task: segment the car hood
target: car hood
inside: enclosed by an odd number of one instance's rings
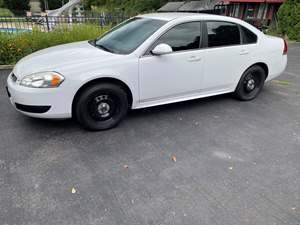
[[[85,66],[89,63],[95,62],[98,64],[105,61],[112,60],[121,56],[107,52],[95,47],[88,43],[88,41],[83,42],[79,42],[57,46],[38,51],[20,60],[16,65],[14,69],[14,72],[17,77],[20,78],[33,73],[48,71],[63,72],[69,68],[80,67]]]

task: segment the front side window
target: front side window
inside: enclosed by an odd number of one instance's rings
[[[166,21],[148,18],[136,17],[121,24],[110,31],[103,36],[97,39],[93,43],[94,45],[106,51],[118,54],[130,54],[135,50],[146,40],[160,28],[166,23]]]
[[[162,43],[170,45],[172,49],[174,52],[192,50],[199,49],[200,47],[200,40],[201,26],[200,22],[188,22],[190,23],[186,23],[178,25],[172,28],[159,38],[158,42],[155,44],[157,45]]]
[[[241,44],[240,33],[238,25],[237,25],[233,23],[218,21],[213,21],[209,22],[206,22],[207,26],[207,46],[210,47],[217,47],[226,46],[237,45]]]

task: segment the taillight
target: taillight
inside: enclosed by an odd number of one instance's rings
[[[284,44],[283,55],[287,55],[288,51],[288,45],[286,40],[284,38]]]

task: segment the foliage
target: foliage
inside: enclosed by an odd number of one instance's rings
[[[157,9],[161,7],[162,5],[166,3],[166,1],[158,0],[141,0],[143,1],[137,0],[130,0],[126,2],[125,3],[124,8],[125,6],[126,11],[137,12],[139,13],[140,12],[152,11]]]
[[[156,9],[160,7],[168,1],[166,0],[84,0],[84,4],[86,9],[92,9],[94,5],[103,8],[105,8],[109,11],[115,11],[115,10],[127,12],[125,13],[130,14],[135,14],[143,12],[156,10]]]
[[[268,35],[280,37],[282,37],[282,33],[281,35],[279,31],[278,30],[278,29],[271,27],[272,28],[265,29],[263,32]]]
[[[37,30],[33,30],[33,32],[14,34],[8,34],[0,33],[0,65],[7,64],[13,64],[25,56],[30,54],[38,50],[57,45],[62,44],[73,42],[86,40],[93,39],[99,36],[103,33],[109,29],[107,28],[101,28],[97,26],[93,25],[73,25],[73,28],[62,27],[48,33]]]
[[[67,3],[69,1],[67,0],[49,0],[47,1],[48,3],[49,10],[52,10],[57,9],[61,7],[62,7],[62,5]],[[44,10],[45,8],[45,2],[44,0],[40,0],[42,9]]]
[[[17,12],[29,10],[29,0],[3,0],[4,4],[4,6],[14,12]]]
[[[8,17],[13,16],[13,13],[8,9],[4,8],[0,8],[0,18],[1,16],[4,17]]]
[[[278,12],[278,26],[279,30],[282,34],[287,35],[290,39],[300,41],[300,0],[287,0],[280,8]]]

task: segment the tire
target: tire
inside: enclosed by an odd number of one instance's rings
[[[126,115],[129,107],[127,95],[125,91],[121,87],[117,85],[107,83],[103,83],[90,86],[83,91],[79,97],[76,103],[75,108],[75,115],[78,121],[85,129],[93,131],[98,131],[110,129],[118,125]]]
[[[240,100],[243,101],[249,101],[254,99],[259,95],[263,88],[265,83],[266,77],[266,73],[262,67],[258,66],[253,66],[246,70],[242,76],[234,93],[235,97]]]

